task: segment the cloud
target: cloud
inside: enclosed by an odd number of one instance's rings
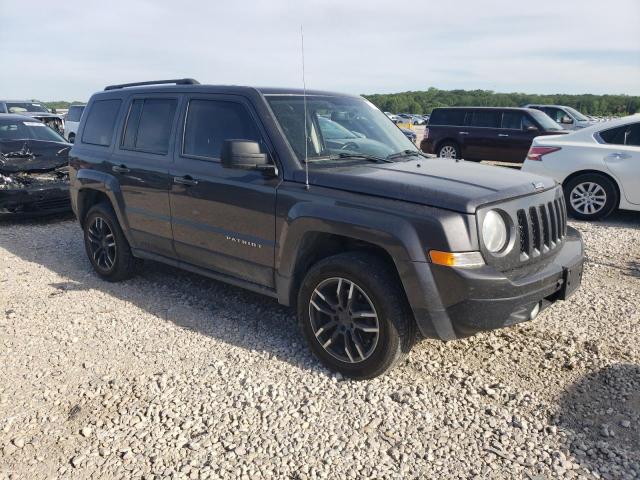
[[[640,17],[640,4],[635,0],[609,0],[605,6],[596,0],[566,1],[541,0],[529,8],[520,2],[460,0],[412,2],[312,0],[233,1],[111,1],[107,3],[79,0],[52,3],[0,1],[0,69],[0,97],[83,100],[110,83],[191,76],[204,83],[297,86],[301,85],[300,24],[304,24],[307,82],[309,87],[359,93],[387,92],[439,88],[483,88],[503,91],[640,94],[640,60],[637,22]]]

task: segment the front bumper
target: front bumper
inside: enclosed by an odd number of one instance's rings
[[[580,233],[568,226],[564,244],[554,256],[542,263],[533,265],[505,274],[489,266],[478,268],[456,268],[424,263],[416,269],[416,279],[424,286],[430,285],[423,292],[424,302],[416,301],[414,292],[407,291],[420,332],[425,336],[448,340],[465,337],[478,332],[510,326],[531,319],[531,313],[537,305],[540,311],[552,304],[573,294],[581,281],[583,258],[583,244]]]
[[[0,190],[0,217],[5,216],[31,216],[46,215],[70,211],[71,207],[68,182],[57,182],[46,185],[13,189],[4,189]]]

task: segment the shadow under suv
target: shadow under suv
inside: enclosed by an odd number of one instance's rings
[[[419,335],[448,340],[533,319],[545,307],[572,294],[580,284],[584,251],[579,233],[567,225],[563,191],[553,180],[511,170],[444,159],[427,159],[381,111],[362,97],[319,91],[205,85],[186,79],[111,86],[92,96],[84,112],[70,157],[71,203],[83,230],[85,249],[94,270],[107,281],[121,281],[133,274],[140,259],[159,261],[270,296],[295,308],[301,330],[312,351],[326,366],[352,378],[370,378],[385,372],[408,353]]]
[[[433,110],[420,146],[421,150],[426,153],[435,153],[438,157],[453,158],[462,158],[475,161],[490,160],[517,163],[523,163],[534,137],[544,135],[554,135],[567,133],[555,122],[541,111],[521,108],[465,107],[451,107],[449,108],[437,108]]]

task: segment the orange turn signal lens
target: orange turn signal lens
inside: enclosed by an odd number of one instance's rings
[[[484,260],[480,252],[447,252],[434,250],[430,250],[429,254],[431,261],[435,264],[453,267],[475,267],[485,265]]]

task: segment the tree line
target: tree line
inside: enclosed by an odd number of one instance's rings
[[[395,113],[429,114],[434,108],[450,106],[481,106],[518,107],[531,103],[564,105],[572,107],[586,114],[600,116],[622,116],[635,113],[640,111],[640,97],[625,95],[603,95],[581,94],[577,95],[563,94],[551,94],[547,95],[518,93],[499,93],[489,90],[442,90],[432,87],[425,91],[412,91],[389,94],[373,94],[364,96],[382,110]]]

